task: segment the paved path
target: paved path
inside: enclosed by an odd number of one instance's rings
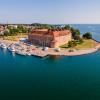
[[[75,48],[73,52],[69,52],[69,49],[63,49],[59,52],[57,52],[53,49],[55,48],[50,48],[49,50],[45,51],[44,52],[41,48],[37,48],[34,46],[28,46],[25,44],[22,43],[20,44],[23,49],[24,47],[24,51],[27,52],[28,49],[30,54],[31,52],[31,55],[42,57],[44,57],[48,55],[57,55],[70,56],[74,56],[87,54],[95,52],[99,49],[100,49],[100,43],[98,43],[96,47],[82,50],[75,50]],[[2,42],[6,44],[8,46],[12,44],[12,43],[16,43],[15,42],[6,40],[1,40],[0,38],[0,42]]]

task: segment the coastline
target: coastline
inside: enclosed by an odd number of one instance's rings
[[[49,53],[49,55],[64,56],[78,56],[90,54],[98,51],[100,47],[100,44],[99,47],[95,48],[93,48],[85,50],[75,50],[72,52],[71,52],[64,50],[63,52],[57,53]]]
[[[32,52],[31,52],[32,56],[43,57],[50,55],[50,56],[54,55],[52,56],[77,56],[81,55],[79,56],[84,55],[96,52],[97,51],[100,49],[100,44],[98,41],[97,44],[94,48],[90,48],[79,50],[73,49],[72,48],[73,52],[69,52],[70,49],[61,49],[61,51],[59,52],[57,52],[53,49],[55,48],[49,48],[49,50],[45,51],[43,51],[43,50],[39,48],[35,48],[35,46],[30,47],[30,51],[31,50],[34,48],[36,49]],[[4,43],[8,46],[14,43],[17,43],[14,41],[12,41],[0,39],[0,42],[3,42]],[[28,46],[24,47],[27,48],[27,47]],[[25,46],[24,43],[23,45]]]

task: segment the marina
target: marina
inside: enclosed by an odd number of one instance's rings
[[[5,49],[6,49],[11,52],[15,52],[13,53],[23,56],[32,56],[43,57],[47,56],[47,53],[46,53],[40,49],[36,48],[32,46],[30,46],[27,44],[21,43],[23,42],[15,43],[7,43],[7,41],[4,41],[4,43],[0,43],[0,48]]]

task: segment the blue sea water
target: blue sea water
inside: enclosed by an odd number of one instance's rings
[[[91,32],[93,36],[93,38],[97,40],[98,41],[100,41],[100,24],[91,24],[93,25],[89,24],[75,24],[73,25],[74,24],[70,25],[78,29],[80,29],[82,35],[83,34],[87,32]]]
[[[0,100],[100,100],[100,51],[99,51],[95,53],[81,56],[67,57],[53,56],[46,58],[41,59],[41,58],[30,56],[25,56],[27,57],[12,54],[8,51],[3,51],[5,50],[0,49]],[[82,34],[83,33],[88,31],[93,32],[95,39],[96,39],[100,40],[99,31],[100,33],[100,25],[74,25],[75,27],[80,29]]]

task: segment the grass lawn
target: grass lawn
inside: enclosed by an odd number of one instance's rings
[[[8,36],[4,37],[4,40],[17,41],[21,38],[27,38],[29,36],[25,34],[26,35],[20,35],[12,36]]]
[[[61,48],[68,48],[68,46],[69,45],[65,44],[61,46],[59,47]]]
[[[97,44],[98,43],[93,40],[89,39],[90,40],[83,40],[85,41],[81,44],[76,46],[75,48],[78,49],[83,49],[94,48]]]
[[[81,44],[79,44],[75,47],[73,48],[78,49],[87,49],[95,47],[97,44],[98,43],[91,39],[88,40],[83,40],[85,41]],[[67,50],[68,46],[67,44],[60,46],[60,48],[66,48]]]

